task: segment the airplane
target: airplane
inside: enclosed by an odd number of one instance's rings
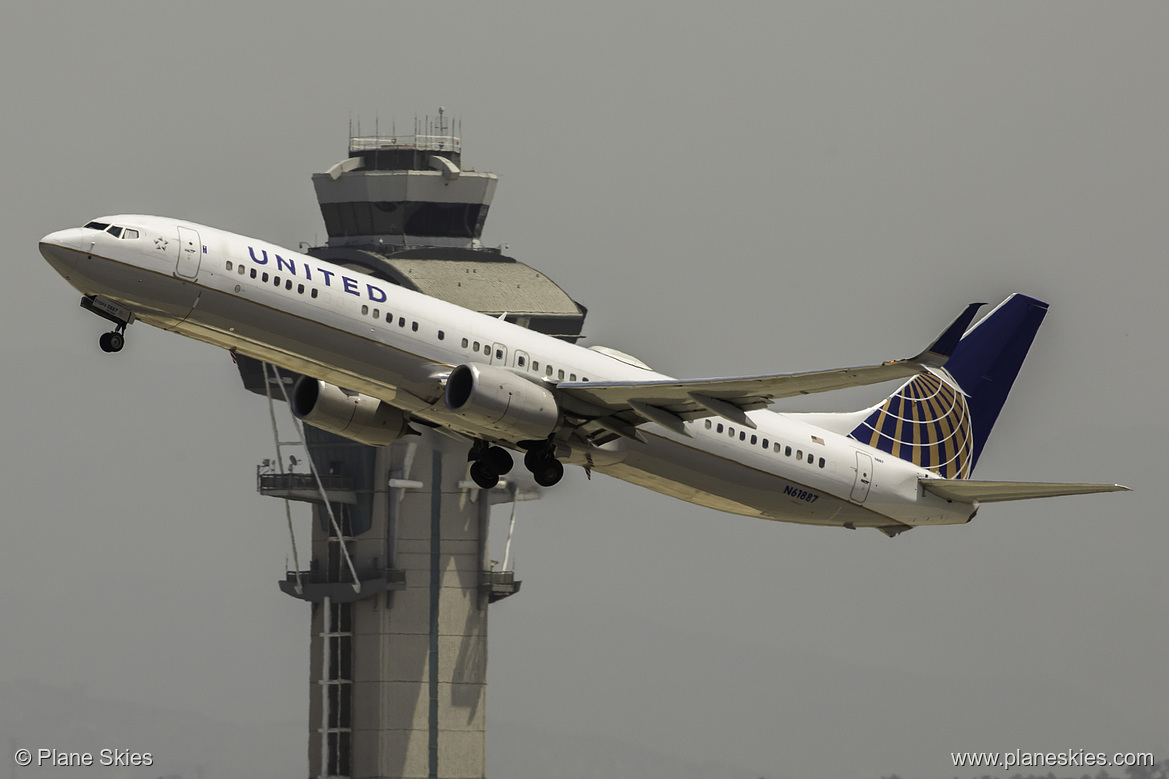
[[[913,357],[858,367],[797,373],[680,380],[661,374],[627,353],[598,345],[587,348],[388,283],[378,278],[249,237],[182,220],[126,213],[45,235],[38,245],[42,256],[82,295],[81,306],[115,324],[98,342],[106,353],[123,349],[127,325],[139,321],[298,372],[289,405],[302,421],[369,445],[387,445],[425,425],[468,442],[469,475],[480,488],[491,489],[513,468],[515,450],[540,486],[559,483],[567,462],[715,510],[771,520],[848,528],[872,527],[892,537],[915,527],[969,523],[983,503],[1126,490],[1123,485],[980,481],[970,478],[1048,306],[1038,299],[1014,293],[971,327],[981,303],[970,304],[927,348]],[[905,382],[879,404],[851,413],[778,413],[767,408],[774,400],[897,380]]]

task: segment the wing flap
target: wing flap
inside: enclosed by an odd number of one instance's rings
[[[1127,487],[1116,484],[1068,483],[988,481],[924,478],[918,481],[926,491],[948,500],[969,503],[986,503],[1021,500],[1035,498],[1090,494],[1107,492],[1130,491]]]

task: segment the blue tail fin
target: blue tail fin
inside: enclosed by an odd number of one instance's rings
[[[1017,293],[1009,297],[963,336],[942,370],[916,376],[876,408],[850,433],[850,437],[949,478],[969,478],[1048,308],[1046,303]]]

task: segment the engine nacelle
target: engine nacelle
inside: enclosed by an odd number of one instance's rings
[[[332,384],[302,376],[294,386],[291,399],[292,414],[311,425],[368,445],[379,446],[389,445],[406,434],[408,430],[405,414],[400,410],[376,398],[344,390]]]
[[[447,379],[444,397],[446,407],[472,426],[499,433],[501,437],[512,441],[545,439],[556,429],[560,412],[553,394],[545,387],[497,366],[475,363],[456,366]]]

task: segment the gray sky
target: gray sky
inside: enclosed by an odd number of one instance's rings
[[[254,464],[272,454],[266,407],[242,390],[226,353],[139,325],[130,329],[127,350],[113,357],[96,348],[101,326],[35,251],[40,235],[108,213],[142,212],[187,218],[291,246],[325,239],[309,176],[344,158],[349,121],[403,128],[442,105],[462,120],[465,163],[501,176],[484,239],[544,271],[589,308],[588,342],[614,345],[677,377],[825,368],[912,355],[969,303],[1026,291],[1052,308],[980,463],[978,478],[1126,482],[1135,493],[985,507],[969,526],[918,530],[900,537],[762,522],[712,512],[575,470],[542,503],[521,505],[515,550],[523,594],[492,608],[489,721],[507,724],[509,744],[490,742],[489,774],[499,774],[530,732],[612,737],[688,760],[727,761],[767,776],[955,776],[951,750],[1148,751],[1169,758],[1168,525],[1162,499],[1169,176],[1168,8],[1161,4],[748,4],[651,3],[315,4],[19,3],[0,27],[0,234],[9,275],[0,352],[6,374],[0,409],[0,682],[38,680],[123,700],[251,723],[290,722],[289,742],[302,749],[307,705],[307,610],[275,588],[289,550],[280,503],[254,495]],[[801,408],[855,409],[881,396],[874,392],[819,398]]]

